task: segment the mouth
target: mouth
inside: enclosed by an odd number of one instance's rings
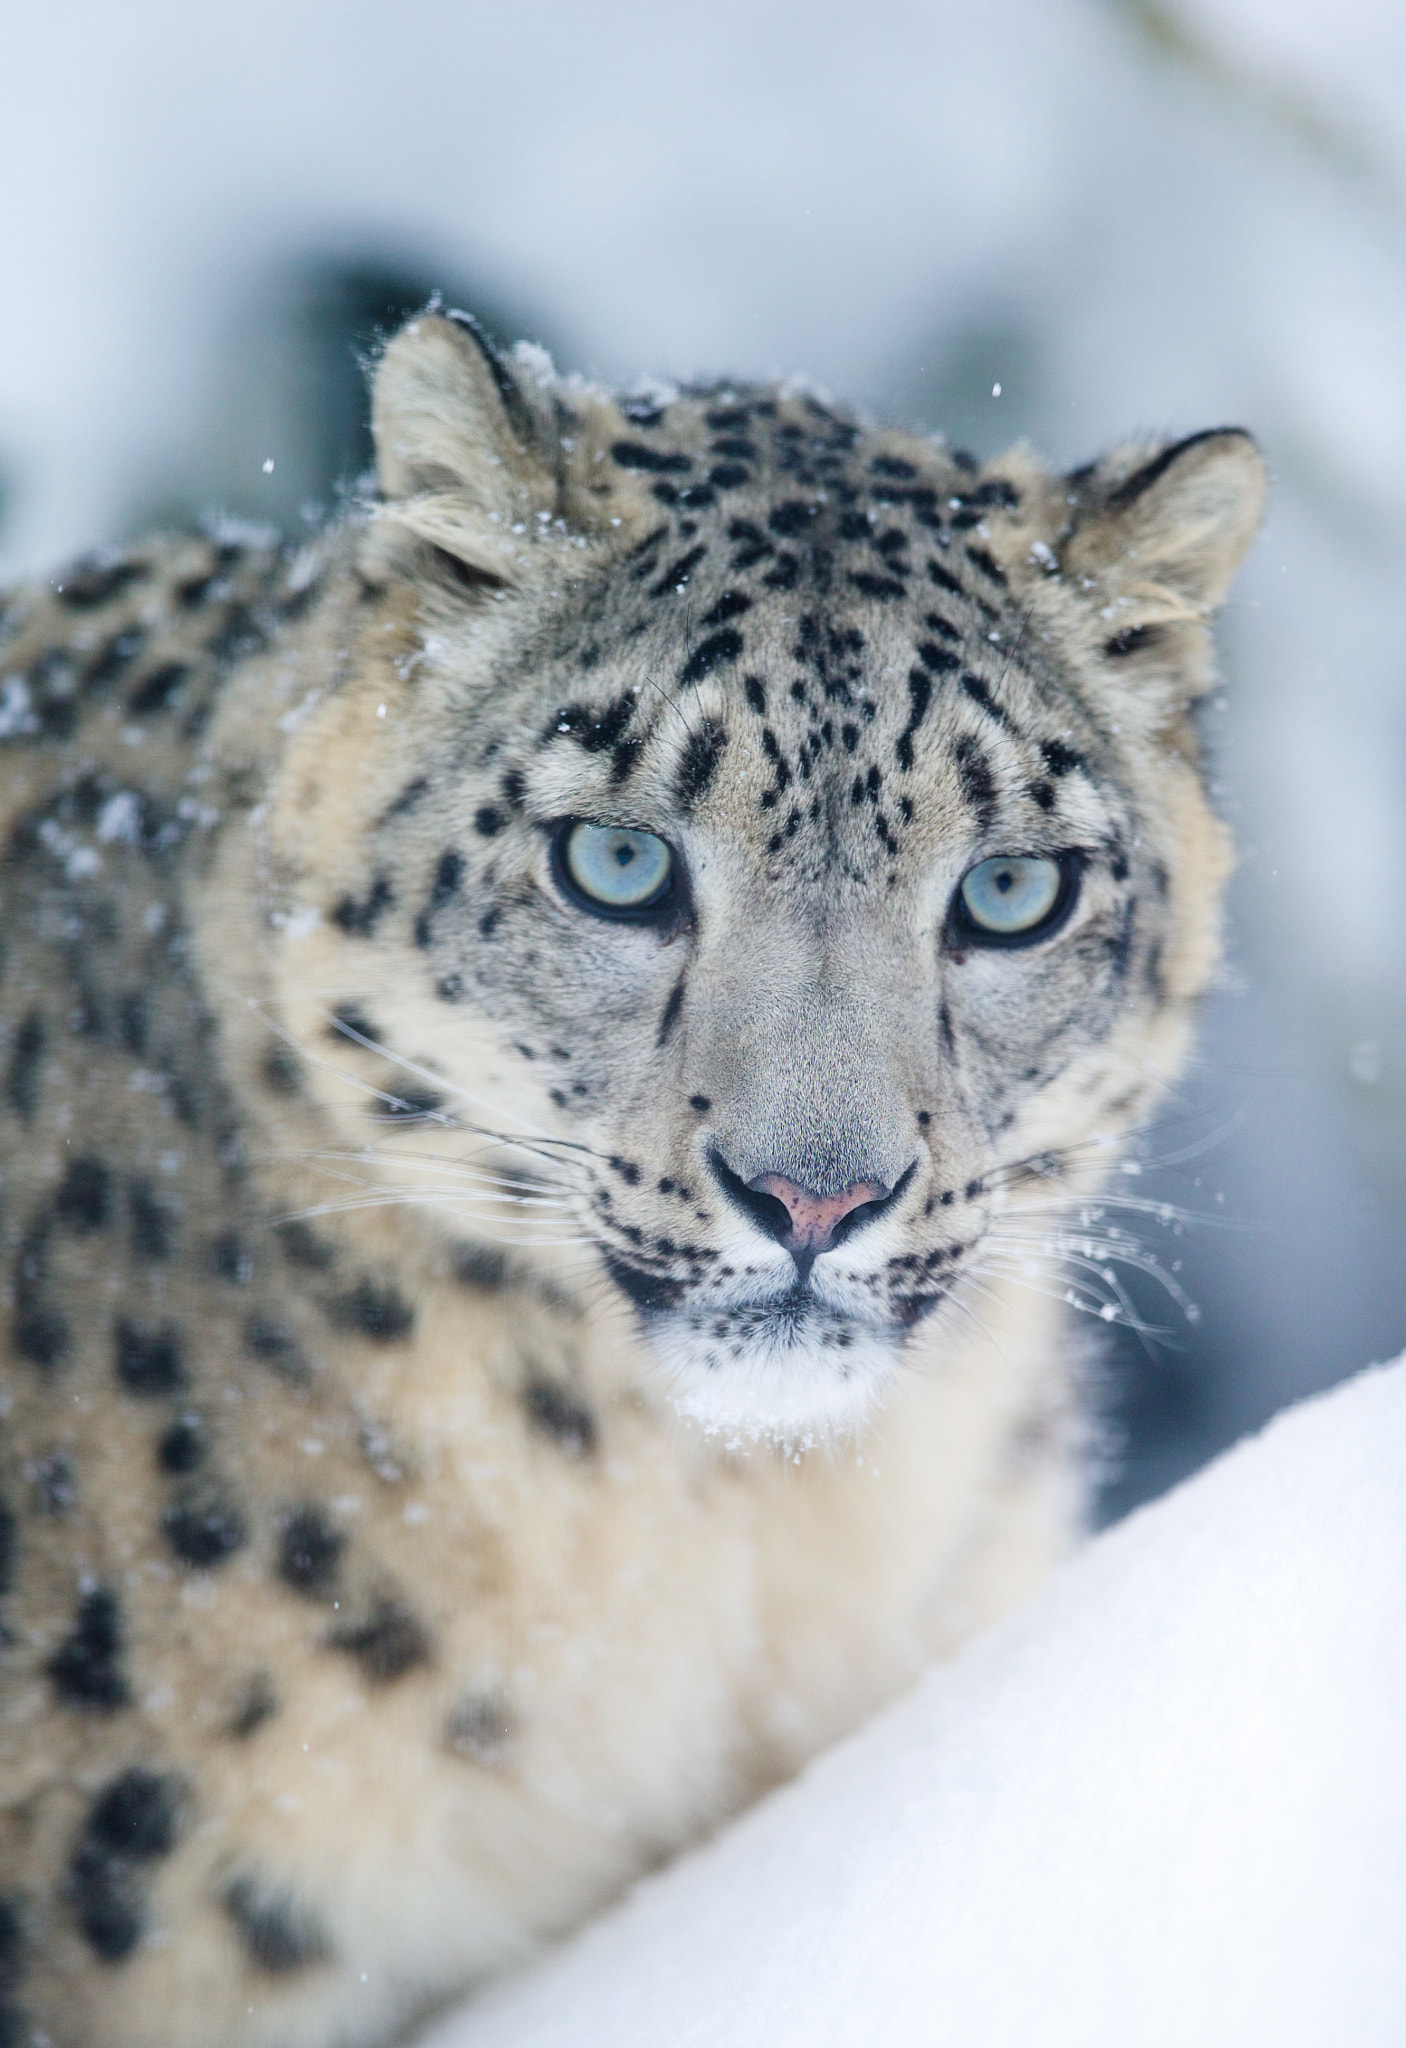
[[[765,1294],[750,1292],[699,1299],[699,1290],[683,1280],[646,1271],[611,1250],[603,1255],[611,1276],[635,1305],[651,1353],[675,1409],[732,1440],[767,1439],[790,1444],[853,1434],[871,1410],[876,1395],[896,1371],[902,1346],[914,1327],[941,1304],[945,1289],[878,1297],[850,1282],[830,1277],[831,1300],[816,1285],[826,1283],[817,1269]]]

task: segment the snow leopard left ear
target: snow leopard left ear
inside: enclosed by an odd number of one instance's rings
[[[1222,602],[1232,577],[1260,524],[1266,493],[1265,468],[1253,438],[1242,428],[1218,428],[1200,432],[1161,448],[1133,444],[1065,478],[1072,515],[1058,551],[1064,573],[1091,578],[1114,595],[1154,588],[1202,617]]]
[[[497,351],[472,315],[428,313],[413,317],[386,346],[373,382],[372,423],[383,502],[376,525],[413,535],[449,556],[472,576],[500,585],[517,581],[541,513],[553,511],[558,495],[559,433],[550,394]]]
[[[1082,613],[1094,658],[1114,665],[1128,684],[1136,681],[1149,703],[1184,704],[1214,686],[1215,674],[1208,625],[1261,521],[1266,492],[1265,468],[1252,437],[1241,428],[1211,429],[1167,445],[1132,443],[1048,486],[1045,509],[1050,538],[1032,549],[1029,561],[1058,580]]]

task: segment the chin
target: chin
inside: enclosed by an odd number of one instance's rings
[[[897,1368],[905,1331],[838,1317],[815,1303],[796,1308],[788,1304],[701,1315],[670,1313],[648,1317],[646,1334],[669,1400],[680,1415],[735,1444],[764,1442],[796,1449],[841,1442],[860,1433]]]

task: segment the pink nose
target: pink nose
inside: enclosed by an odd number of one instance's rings
[[[747,1182],[748,1189],[781,1202],[790,1216],[790,1228],[780,1240],[791,1252],[815,1257],[830,1249],[837,1227],[850,1213],[866,1204],[884,1200],[892,1190],[877,1182],[855,1182],[835,1196],[821,1196],[777,1173],[764,1173]]]

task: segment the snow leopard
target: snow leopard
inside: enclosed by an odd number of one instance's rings
[[[1066,475],[1022,447],[983,465],[936,437],[870,424],[798,381],[605,390],[489,341],[472,318],[431,308],[388,341],[373,372],[375,482],[311,539],[225,525],[100,552],[6,594],[0,635],[0,1671],[0,2042],[67,2048],[315,2048],[386,2043],[487,1974],[514,1965],[790,1773],[1035,1589],[1081,1531],[1086,1398],[1056,1254],[1184,1062],[1197,1001],[1216,973],[1228,839],[1205,791],[1194,708],[1215,681],[1209,622],[1261,517],[1263,463],[1242,429],[1137,439]]]

